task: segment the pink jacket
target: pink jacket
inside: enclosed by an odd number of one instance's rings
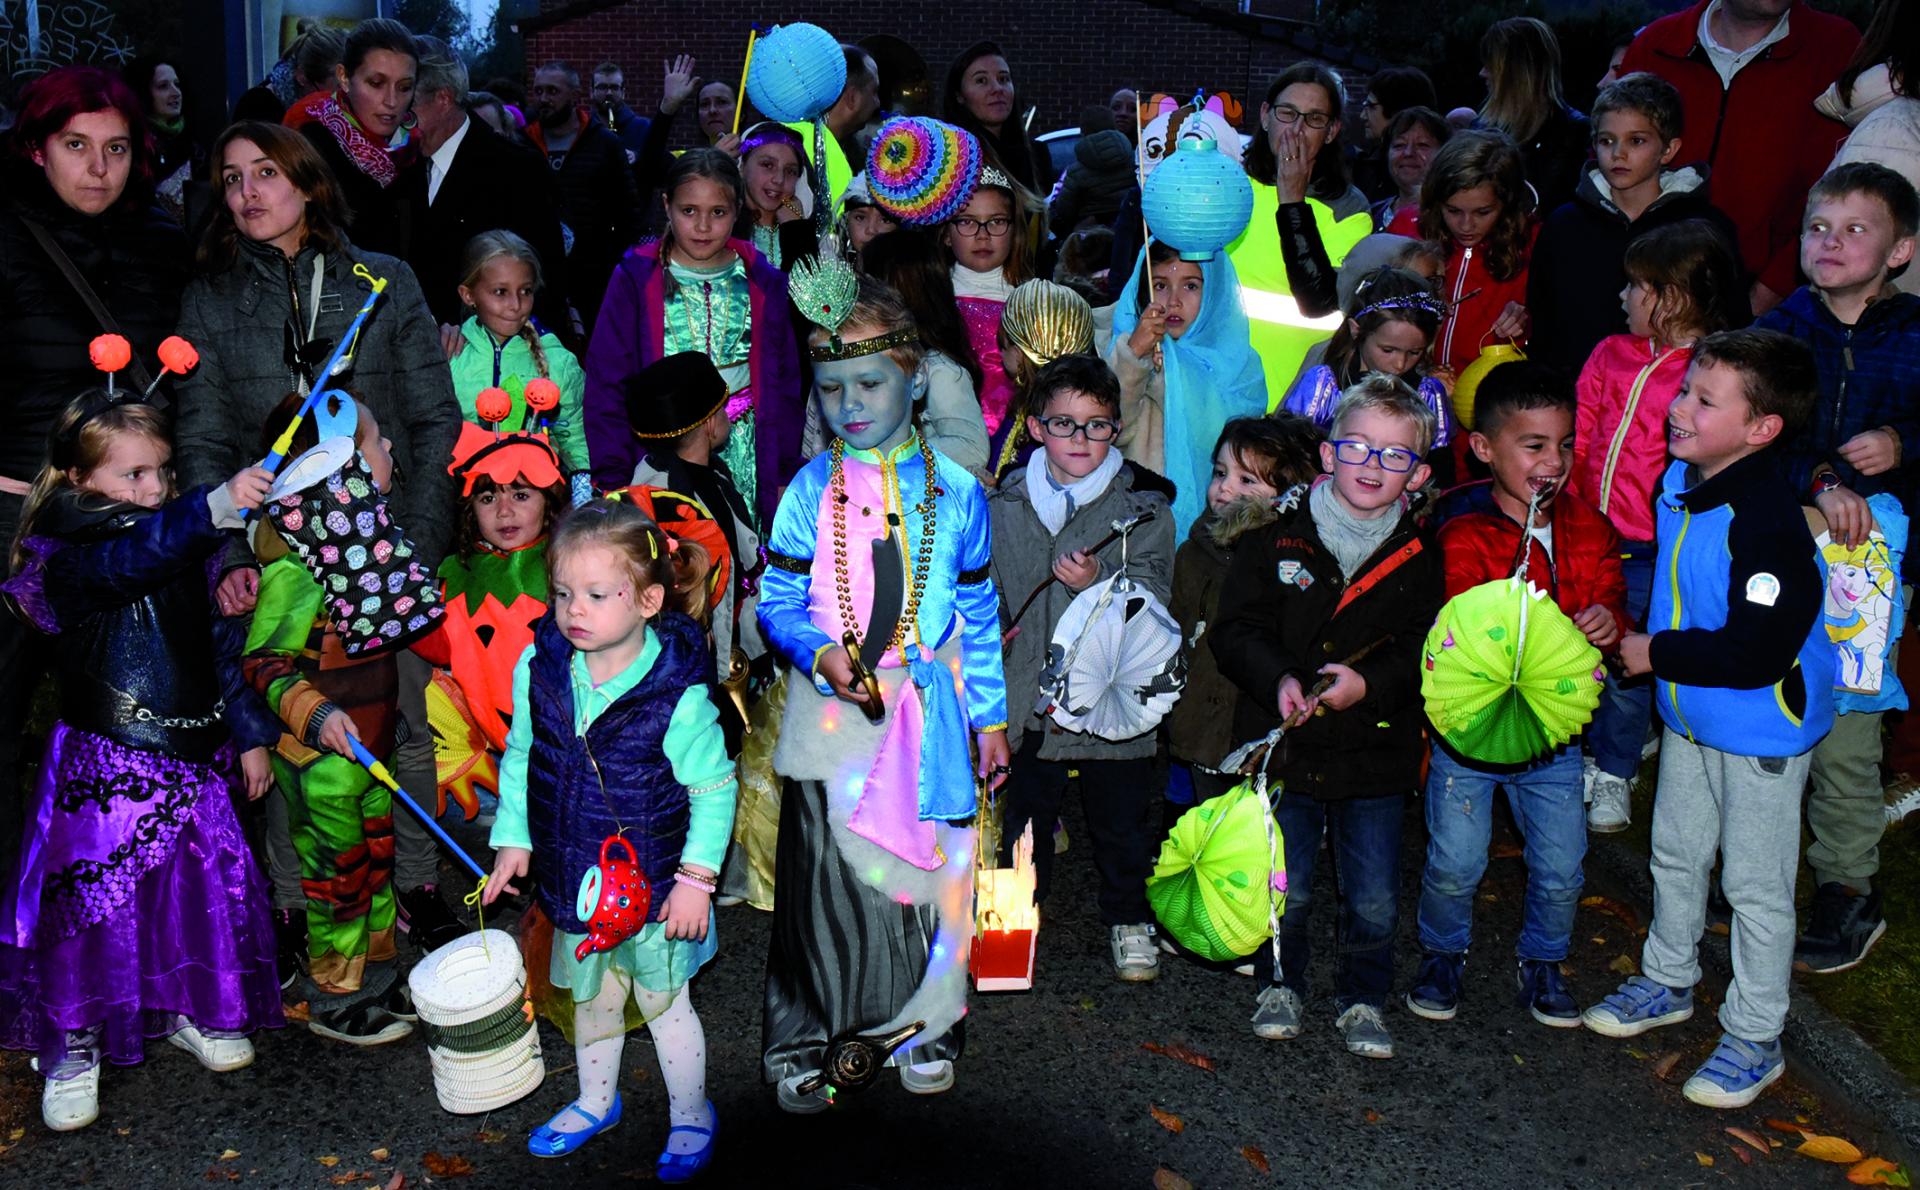
[[[1667,411],[1680,388],[1693,353],[1690,347],[1657,349],[1652,339],[1623,334],[1605,337],[1591,354],[1578,379],[1572,490],[1607,517],[1625,542],[1651,542],[1655,539],[1654,500],[1667,460]]]

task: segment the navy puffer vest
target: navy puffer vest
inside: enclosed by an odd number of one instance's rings
[[[671,716],[684,690],[704,685],[710,665],[701,628],[686,615],[668,611],[650,622],[662,645],[651,671],[588,728],[583,747],[575,731],[577,720],[570,670],[573,650],[549,613],[535,625],[536,650],[529,667],[527,711],[532,714],[533,739],[528,766],[529,826],[536,897],[559,931],[576,934],[588,932],[574,910],[583,873],[598,862],[601,842],[623,826],[653,892],[653,918],[669,893],[685,841],[689,817],[689,794],[675,779],[663,746]]]

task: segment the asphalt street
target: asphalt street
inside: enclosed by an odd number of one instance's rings
[[[1197,1186],[1641,1187],[1845,1185],[1844,1169],[1794,1154],[1796,1138],[1765,1127],[1771,1117],[1845,1135],[1845,1118],[1789,1077],[1747,1110],[1720,1114],[1685,1103],[1679,1085],[1718,1035],[1712,1015],[1629,1042],[1539,1026],[1512,1001],[1511,957],[1524,878],[1520,861],[1498,845],[1479,903],[1477,943],[1460,1017],[1447,1025],[1421,1021],[1396,1005],[1387,1016],[1399,1052],[1390,1062],[1348,1056],[1333,1026],[1330,996],[1310,1003],[1308,1031],[1292,1042],[1263,1042],[1249,1032],[1253,980],[1166,957],[1157,983],[1124,986],[1113,979],[1085,848],[1061,857],[1039,944],[1039,982],[1032,993],[976,995],[956,1089],[933,1099],[907,1096],[890,1076],[821,1117],[784,1116],[759,1076],[760,1002],[769,919],[745,906],[720,911],[721,957],[692,985],[709,1043],[709,1092],[720,1114],[719,1151],[708,1185],[800,1187]],[[626,1052],[623,1123],[561,1162],[529,1157],[526,1134],[574,1096],[571,1048],[543,1025],[548,1078],[530,1097],[486,1117],[454,1117],[437,1106],[421,1041],[357,1051],[292,1027],[260,1037],[253,1067],[216,1076],[164,1042],[150,1043],[145,1064],[104,1073],[101,1120],[80,1134],[52,1135],[38,1119],[39,1082],[19,1053],[0,1057],[0,1186],[389,1186],[398,1173],[409,1187],[613,1186],[648,1180],[666,1129],[665,1095],[645,1032],[633,1034]],[[1621,976],[1609,966],[1639,955],[1638,914],[1590,875],[1587,893],[1610,901],[1581,908],[1568,972],[1583,1004],[1610,990]],[[1409,820],[1398,987],[1413,974],[1412,912],[1423,833]],[[1763,1156],[1723,1130],[1730,1124],[1786,1144]],[[1331,944],[1321,946],[1314,986],[1328,988]],[[1329,907],[1332,888],[1318,888],[1316,906]]]

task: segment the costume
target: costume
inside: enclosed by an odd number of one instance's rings
[[[982,379],[979,401],[992,449],[997,452],[1005,436],[1004,431],[1018,394],[1012,381],[1006,374],[999,344],[999,338],[1003,312],[1015,287],[1007,281],[1001,268],[982,273],[955,262],[949,270],[957,303]]]
[[[19,862],[0,902],[0,1045],[35,1051],[48,1077],[72,1078],[105,1058],[121,1065],[141,1061],[144,1040],[190,1025],[215,1034],[237,1035],[282,1024],[272,930],[263,883],[231,807],[236,751],[268,744],[277,728],[239,678],[239,624],[211,616],[209,563],[226,538],[220,526],[240,524],[223,489],[197,488],[154,511],[69,489],[50,498],[26,544],[28,563],[3,589],[13,609],[36,628],[55,635],[61,709],[47,744]]]
[[[772,760],[785,783],[776,862],[779,888],[767,977],[763,1070],[770,1082],[822,1068],[827,1040],[846,1031],[874,1033],[924,1019],[928,1027],[892,1060],[922,1063],[959,1056],[971,935],[975,796],[965,733],[1003,729],[1007,722],[986,500],[976,480],[914,436],[886,455],[835,445],[794,477],[773,523],[758,613],[771,648],[788,664],[786,716]],[[886,697],[887,721],[873,725],[814,676],[816,658],[850,632],[896,620],[900,635],[875,668]],[[879,589],[906,593],[904,606],[878,604]]]
[[[454,391],[466,421],[479,422],[474,401],[483,388],[502,387],[513,401],[509,417],[486,424],[488,429],[508,433],[531,429],[537,418],[528,412],[523,393],[528,381],[544,376],[560,387],[559,405],[542,420],[548,421],[554,446],[568,474],[588,469],[589,463],[581,409],[585,380],[579,362],[553,334],[533,328],[538,335],[546,367],[537,364],[527,339],[519,334],[502,342],[475,317],[471,315],[460,327],[466,347],[450,361]]]
[[[1330,428],[1343,388],[1330,365],[1319,364],[1304,371],[1284,397],[1280,408],[1309,418],[1324,429]],[[1443,385],[1433,377],[1417,377],[1417,390],[1420,396],[1436,414],[1436,428],[1431,450],[1447,447],[1457,434],[1449,396]]]

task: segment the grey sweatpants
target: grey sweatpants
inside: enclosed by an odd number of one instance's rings
[[[1785,1021],[1796,928],[1794,893],[1799,845],[1800,806],[1811,754],[1775,759],[1740,756],[1699,745],[1669,729],[1663,732],[1651,828],[1654,916],[1641,956],[1644,975],[1668,987],[1690,989],[1699,981],[1698,944],[1704,928],[1709,879],[1717,850],[1722,860],[1722,888],[1733,909],[1731,948],[1734,973],[1718,1015],[1724,1031],[1743,1040],[1762,1044],[1778,1038]]]

